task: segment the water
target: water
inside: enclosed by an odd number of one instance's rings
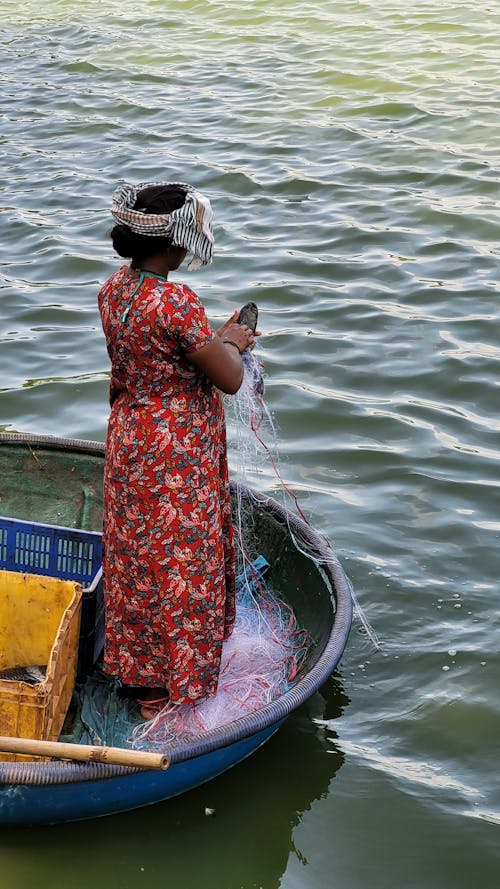
[[[189,277],[216,322],[251,298],[259,304],[267,403],[279,428],[283,473],[316,528],[332,538],[383,647],[377,652],[356,624],[338,675],[251,760],[184,798],[113,819],[38,831],[3,831],[0,856],[4,889],[152,886],[287,889],[465,889],[500,885],[498,577],[498,315],[500,123],[498,118],[500,9],[494,2],[325,2],[189,2],[0,2],[2,95],[2,176],[0,428],[103,440],[107,414],[107,359],[94,298],[99,284],[116,265],[107,238],[109,197],[117,180],[164,177],[189,181],[210,194],[216,211],[216,259],[212,267]],[[258,477],[262,489],[276,491],[270,467]]]

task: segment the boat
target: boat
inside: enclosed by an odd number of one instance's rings
[[[327,539],[313,530],[308,524],[271,497],[253,490],[237,489],[251,511],[256,545],[270,564],[270,576],[302,626],[307,629],[312,642],[292,687],[274,701],[232,722],[192,738],[167,744],[163,753],[169,767],[162,770],[96,762],[33,759],[0,763],[0,824],[51,824],[109,815],[166,800],[207,782],[252,754],[278,730],[288,716],[310,698],[328,679],[339,663],[346,645],[352,621],[351,585]],[[104,445],[100,442],[17,433],[0,433],[0,514],[13,519],[98,532],[102,525],[102,488]],[[304,549],[314,554],[314,560],[306,555]]]

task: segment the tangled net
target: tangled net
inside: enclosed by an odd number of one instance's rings
[[[245,498],[252,492],[246,488],[252,478],[270,474],[277,489],[284,508],[283,513],[287,519],[289,535],[296,549],[316,564],[321,573],[321,561],[308,543],[296,535],[288,520],[289,513],[295,511],[312,531],[311,525],[301,508],[296,495],[282,477],[277,434],[273,421],[263,397],[264,386],[259,362],[251,352],[245,352],[243,357],[244,363],[244,380],[237,397],[232,399],[231,404],[233,409],[235,445],[232,456],[236,458],[236,476],[239,482],[237,489],[237,506],[238,540],[240,548],[240,559],[243,566],[251,560],[248,544],[252,537],[249,515],[242,498],[242,489],[245,489]],[[367,619],[350,582],[347,577],[355,614],[365,634],[375,649],[380,649],[381,645],[376,633]]]
[[[236,598],[236,620],[232,634],[223,645],[217,693],[192,704],[169,704],[151,720],[136,727],[131,738],[134,747],[147,750],[162,749],[166,743],[195,736],[233,721],[275,699],[290,687],[307,649],[307,633],[298,627],[292,609],[271,594],[264,583],[263,576],[269,565],[261,556],[252,563],[252,570],[239,577]]]

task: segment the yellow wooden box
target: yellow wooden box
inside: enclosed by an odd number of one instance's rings
[[[33,686],[25,682],[0,678],[0,735],[45,740],[57,740],[59,736],[71,699],[75,683],[82,597],[82,588],[79,583],[41,576],[0,570],[0,671],[20,666],[39,665],[46,667],[45,680]],[[0,752],[0,760],[23,760],[28,757],[6,754]]]

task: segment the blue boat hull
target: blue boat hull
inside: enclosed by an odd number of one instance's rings
[[[0,823],[4,825],[24,825],[47,824],[94,818],[126,811],[152,804],[177,796],[210,780],[245,759],[267,741],[278,729],[283,720],[254,735],[187,761],[175,763],[165,771],[145,771],[92,781],[45,785],[13,784],[0,786]]]

